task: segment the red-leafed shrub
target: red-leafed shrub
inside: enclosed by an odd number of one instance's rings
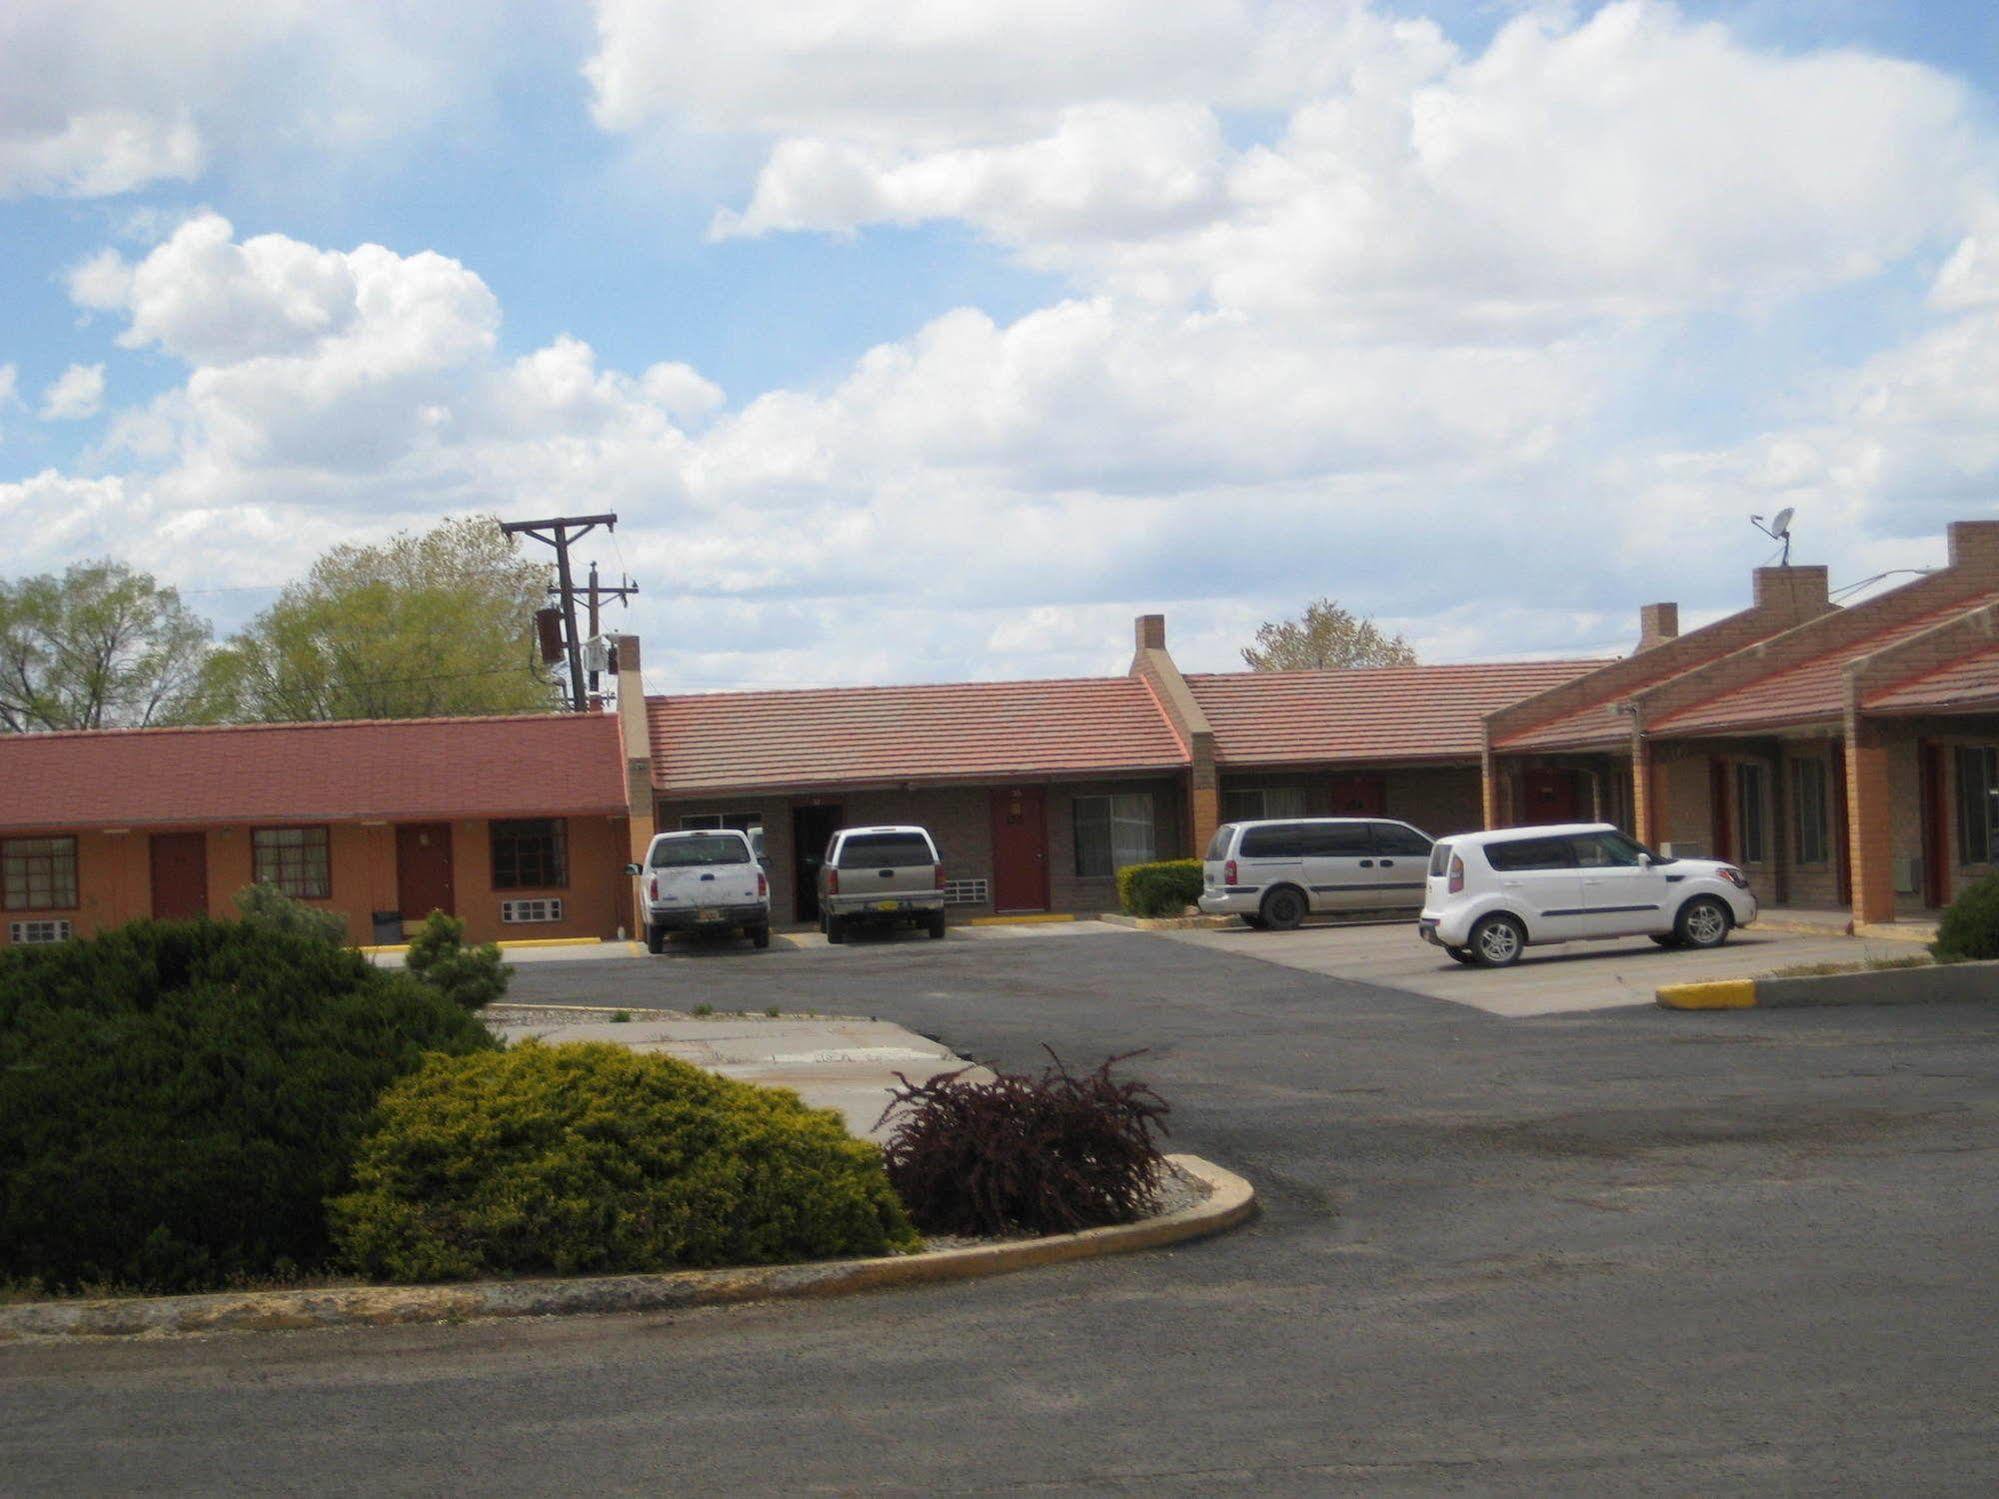
[[[1126,1057],[1109,1057],[1092,1072],[1074,1075],[1050,1049],[1052,1065],[1038,1076],[1000,1073],[990,1081],[973,1081],[963,1069],[914,1085],[903,1075],[883,1119],[896,1118],[896,1128],[883,1152],[889,1178],[920,1230],[931,1233],[987,1236],[1019,1232],[1056,1233],[1136,1220],[1155,1205],[1163,1159],[1155,1141],[1169,1107],[1147,1083],[1114,1078],[1112,1068]]]

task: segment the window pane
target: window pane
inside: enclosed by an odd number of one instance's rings
[[[1575,867],[1576,859],[1569,838],[1552,837],[1503,841],[1486,845],[1485,852],[1488,864],[1495,870],[1506,872],[1548,869],[1566,869]]]
[[[662,868],[742,864],[751,862],[751,856],[742,839],[731,836],[696,836],[665,839],[655,846],[651,862],[653,868]]]
[[[495,889],[564,888],[567,882],[566,823],[563,819],[521,819],[495,821],[490,825],[493,883]]]
[[[1306,812],[1305,793],[1302,787],[1267,788],[1262,794],[1263,808],[1261,816],[1270,818],[1303,816]]]
[[[1371,825],[1376,846],[1381,854],[1393,856],[1426,856],[1431,851],[1431,841],[1416,830],[1400,823],[1376,822]]]
[[[1959,806],[1960,862],[1966,864],[1991,863],[1991,835],[1993,819],[1993,799],[1999,788],[1995,783],[1995,751],[1984,748],[1963,748],[1957,755]]]
[[[881,833],[856,835],[845,840],[839,853],[838,867],[844,869],[864,868],[915,867],[936,863],[936,859],[927,840],[919,834]]]
[[[1224,822],[1235,822],[1261,819],[1264,815],[1264,793],[1260,789],[1238,790],[1223,790],[1220,800],[1220,813]]]
[[[1152,796],[1148,793],[1119,794],[1111,799],[1112,864],[1114,869],[1152,861],[1155,852]]]
[[[324,827],[304,828],[265,828],[252,831],[253,877],[257,882],[274,885],[281,893],[294,899],[325,899],[331,897],[329,831]]]
[[[1372,857],[1376,851],[1371,829],[1364,823],[1329,823],[1307,826],[1303,833],[1303,846],[1307,857]]]
[[[1814,759],[1794,762],[1795,851],[1798,862],[1808,864],[1826,862],[1826,774],[1824,762]]]
[[[1736,802],[1738,835],[1741,862],[1760,863],[1765,859],[1764,840],[1765,836],[1764,785],[1763,766],[1754,764],[1737,764],[1736,769]]]
[[[1299,824],[1274,824],[1245,830],[1241,839],[1239,852],[1242,858],[1302,858],[1306,847],[1304,830]]]
[[[78,904],[76,840],[72,837],[6,840],[0,847],[0,886],[4,886],[4,905],[9,910],[75,909]]]
[[[1076,872],[1079,877],[1104,878],[1113,874],[1111,814],[1111,798],[1107,796],[1076,797],[1073,806]]]

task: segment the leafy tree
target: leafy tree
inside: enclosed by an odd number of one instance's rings
[[[206,679],[209,695],[233,719],[274,722],[361,718],[448,716],[550,710],[557,704],[535,642],[534,613],[544,602],[551,569],[526,559],[490,516],[450,520],[421,536],[403,532],[379,546],[339,545],[323,555],[307,575],[213,655]]]
[[[197,720],[208,716],[199,693],[203,662],[212,634],[209,623],[182,604],[176,590],[122,564],[107,560],[74,565],[59,576],[39,575],[0,585],[0,732],[143,726]]]
[[[1417,654],[1401,635],[1387,636],[1369,619],[1356,616],[1329,598],[1323,597],[1309,604],[1300,620],[1264,623],[1257,632],[1256,644],[1241,651],[1245,663],[1255,671],[1289,671],[1411,665],[1417,664]]]

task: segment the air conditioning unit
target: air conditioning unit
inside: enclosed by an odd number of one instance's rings
[[[1894,890],[1898,894],[1915,894],[1921,890],[1923,879],[1923,861],[1919,855],[1896,860]]]
[[[18,921],[9,923],[9,937],[11,944],[28,945],[53,943],[69,940],[72,934],[72,923],[65,919]]]

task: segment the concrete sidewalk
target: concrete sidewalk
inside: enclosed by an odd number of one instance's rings
[[[610,1021],[583,1019],[567,1024],[506,1020],[506,1006],[495,1006],[489,1027],[510,1042],[534,1036],[549,1042],[609,1041],[642,1052],[667,1054],[725,1076],[753,1083],[794,1089],[811,1105],[840,1110],[854,1135],[883,1140],[889,1131],[875,1129],[900,1070],[916,1083],[968,1065],[940,1044],[890,1022],[851,1018],[800,1019],[722,1016],[707,1019]],[[973,1072],[981,1081],[993,1075],[981,1067]]]

